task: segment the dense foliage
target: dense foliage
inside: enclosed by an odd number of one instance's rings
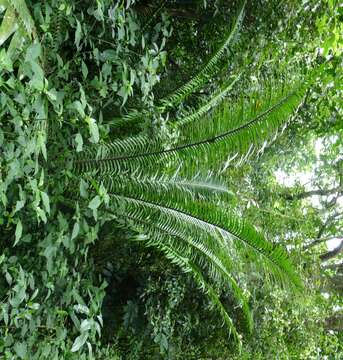
[[[342,266],[340,262],[342,250],[342,111],[340,104],[342,73],[341,7],[334,1],[203,1],[137,1],[0,0],[0,271],[0,359],[149,359],[160,358],[173,359],[232,358],[339,359],[342,355]],[[289,188],[277,180],[276,174],[297,174],[310,171],[312,189],[298,182]],[[326,239],[341,239],[337,249],[327,250]],[[305,200],[319,195],[319,205]]]

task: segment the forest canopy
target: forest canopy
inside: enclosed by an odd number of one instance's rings
[[[342,4],[335,0],[117,0],[78,1],[74,0],[0,0],[0,359],[327,359],[343,359],[343,215]]]

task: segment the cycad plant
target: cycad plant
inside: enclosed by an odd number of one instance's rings
[[[246,82],[240,83],[243,74],[236,72],[227,78],[207,101],[181,115],[175,110],[195,92],[209,83],[225,61],[227,51],[236,40],[244,12],[244,3],[222,45],[199,71],[174,92],[157,101],[155,108],[148,112],[133,110],[117,121],[117,127],[138,122],[152,114],[163,121],[171,132],[177,135],[169,142],[157,131],[136,135],[89,147],[78,153],[69,153],[69,163],[76,179],[81,176],[99,203],[97,192],[104,188],[110,199],[105,206],[110,213],[144,236],[135,237],[145,245],[155,247],[162,251],[166,257],[192,275],[199,286],[208,296],[221,315],[230,332],[240,346],[240,337],[230,316],[223,305],[216,290],[218,286],[228,286],[245,316],[248,332],[253,330],[253,322],[246,292],[241,288],[238,278],[238,265],[245,259],[268,275],[295,289],[301,288],[301,281],[286,252],[280,246],[270,243],[256,229],[234,214],[230,206],[231,195],[221,178],[215,179],[214,174],[224,173],[229,166],[237,166],[254,154],[261,152],[269,141],[285,126],[294,112],[301,103],[310,80],[295,75],[285,80],[282,76],[253,83],[253,87],[240,96],[229,97],[230,91],[238,86],[246,86]],[[34,27],[28,15],[24,0],[9,1],[0,0],[0,10],[7,10],[1,28],[2,42],[14,35],[8,50],[11,55],[12,44],[23,36],[27,38],[34,35]],[[77,191],[70,191],[72,200],[78,196]],[[22,4],[18,10],[12,4]],[[91,207],[96,208],[99,204],[93,203]],[[19,18],[14,18],[20,9]]]
[[[90,147],[78,155],[70,154],[71,166],[74,172],[87,180],[94,192],[98,191],[98,184],[103,184],[110,198],[108,209],[146,236],[139,238],[144,244],[158,248],[174,263],[193,275],[194,279],[219,311],[225,323],[236,340],[240,345],[240,338],[230,316],[220,301],[214,284],[228,285],[244,314],[248,330],[252,332],[253,324],[247,296],[237,280],[237,266],[246,256],[255,265],[281,282],[297,289],[301,288],[301,282],[285,251],[279,246],[268,242],[255,228],[233,214],[230,208],[230,193],[222,181],[214,179],[213,173],[233,165],[237,166],[254,154],[261,152],[270,139],[284,126],[301,103],[308,84],[307,80],[301,77],[286,81],[280,75],[278,79],[267,79],[254,85],[253,90],[236,99],[228,101],[228,94],[240,80],[241,74],[234,74],[204,103],[181,116],[172,116],[173,110],[194,92],[205,85],[218,71],[226,53],[236,37],[243,15],[243,4],[228,36],[219,49],[209,60],[202,69],[185,84],[158,102],[152,113],[164,118],[168,128],[178,134],[177,140],[167,144],[158,133],[137,135]],[[134,110],[117,122],[118,126],[140,121],[144,114]]]

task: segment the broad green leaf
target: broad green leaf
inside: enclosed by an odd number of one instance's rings
[[[46,138],[44,133],[43,132],[39,132],[38,137],[38,144],[45,160],[46,162],[47,160],[47,155],[46,142]]]
[[[17,355],[20,359],[25,359],[27,356],[27,347],[26,343],[19,342],[14,345],[14,349]]]
[[[17,244],[20,239],[21,238],[23,229],[21,220],[19,219],[16,226],[15,234],[15,238],[14,247]]]
[[[81,37],[82,33],[82,30],[80,22],[77,20],[76,19],[77,25],[77,27],[75,33],[75,44],[78,50],[79,50]]]
[[[88,320],[89,319],[84,319],[81,323],[80,330],[82,333],[91,329],[92,325],[92,321]]]
[[[98,127],[96,123],[96,120],[92,118],[88,117],[85,119],[89,126],[89,129],[91,137],[91,142],[96,143],[100,142],[99,141],[99,132]]]
[[[85,343],[88,337],[88,333],[84,333],[82,334],[76,338],[72,346],[71,351],[72,352],[77,352]]]
[[[41,54],[41,47],[40,43],[36,42],[29,46],[26,52],[25,59],[26,62],[35,61]]]
[[[33,74],[31,79],[30,82],[31,87],[37,90],[42,91],[44,88],[44,74],[43,70],[39,64],[37,62],[30,60],[29,63],[31,67]]]
[[[21,285],[16,291],[17,291],[14,297],[9,300],[10,303],[12,307],[17,308],[24,300],[26,296],[26,290],[25,286]]]
[[[36,207],[36,212],[39,218],[45,223],[47,223],[47,218],[45,213],[40,207]]]
[[[94,197],[90,202],[88,206],[90,209],[95,210],[98,208],[101,203],[100,197],[98,195]]]
[[[81,117],[84,118],[85,116],[84,106],[82,105],[80,101],[77,100],[73,102],[72,107],[77,110]]]
[[[6,51],[4,50],[6,49],[2,49],[0,52],[0,68],[4,69],[5,70],[10,72],[13,71],[12,61],[10,57]]]
[[[74,225],[72,232],[71,239],[72,240],[77,237],[77,236],[79,233],[80,227],[78,222],[77,221]]]
[[[1,12],[5,11],[4,15],[0,21],[0,45],[1,47],[6,41],[10,43],[7,50],[7,54],[12,60],[21,49],[25,41],[35,36],[36,32],[33,19],[32,18],[29,10],[26,4],[26,0],[0,0],[0,8]]]
[[[20,210],[24,207],[25,204],[25,200],[18,200],[16,204],[15,210],[14,213],[18,212]]]
[[[82,74],[84,79],[86,79],[88,74],[88,69],[85,63],[84,62],[83,60],[81,63],[81,68]]]
[[[83,139],[81,134],[79,132],[78,135],[77,133],[75,137],[76,147],[76,152],[81,152],[83,148]]]
[[[78,304],[79,305],[74,305],[74,307],[73,307],[76,312],[82,314],[88,315],[89,313],[89,309],[86,305]]]
[[[80,196],[83,198],[87,198],[88,196],[88,190],[87,192],[88,187],[87,183],[82,179],[81,178],[80,185]]]
[[[6,12],[1,24],[0,29],[0,46],[17,30],[19,26],[15,12],[15,10],[11,7],[9,7]]]
[[[41,196],[43,203],[44,206],[47,213],[50,214],[50,201],[49,197],[45,192],[41,192]]]

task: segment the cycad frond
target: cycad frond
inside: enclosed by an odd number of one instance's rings
[[[182,201],[181,197],[175,198],[171,200],[156,193],[147,193],[143,194],[138,194],[120,195],[112,194],[113,200],[126,205],[126,211],[135,217],[146,218],[148,212],[151,219],[158,220],[166,228],[183,233],[185,237],[192,235],[200,236],[203,240],[214,236],[217,242],[217,234],[220,233],[225,239],[230,256],[235,256],[234,254],[240,253],[242,248],[250,253],[256,258],[268,263],[268,270],[271,271],[276,278],[286,285],[290,283],[295,289],[302,289],[301,281],[289,260],[286,252],[280,247],[270,243],[251,226],[241,221],[224,209],[205,201],[199,202]]]
[[[116,118],[116,121],[111,125],[115,128],[122,128],[127,126],[133,123],[136,123],[141,122],[151,115],[148,111],[143,110],[139,111],[136,109],[131,109],[128,113],[120,118]]]
[[[229,92],[240,78],[240,75],[236,75],[231,82],[222,89],[218,91],[213,95],[211,99],[194,111],[191,112],[180,119],[175,120],[178,126],[184,126],[195,121],[199,120],[211,110],[219,105],[225,98]]]
[[[79,154],[73,155],[73,158],[76,164],[88,164],[87,159],[91,159],[98,160],[132,155],[133,154],[138,154],[143,152],[147,149],[151,149],[160,150],[161,148],[160,141],[157,139],[153,140],[146,135],[141,134],[129,137],[123,139],[119,139],[101,144],[90,146],[86,148],[84,152]],[[91,171],[91,165],[88,169],[87,165],[83,170],[83,172]]]
[[[225,40],[221,46],[209,60],[205,66],[194,76],[190,80],[175,91],[161,100],[161,104],[159,106],[160,112],[163,112],[176,106],[179,104],[192,93],[203,86],[213,75],[217,73],[219,69],[219,64],[222,59],[224,55],[226,50],[231,46],[236,36],[239,29],[244,16],[244,11],[246,3],[246,0],[245,0],[242,5],[235,19],[231,29],[228,35]]]
[[[7,51],[9,56],[12,57],[16,51],[20,49],[26,39],[31,37],[35,35],[35,29],[34,22],[26,5],[25,0],[0,0],[0,13],[5,11],[4,15],[3,20],[0,26],[0,46],[2,46],[6,40],[12,36],[12,38]]]
[[[220,165],[230,157],[237,155],[236,162],[244,161],[274,137],[281,128],[286,125],[291,116],[301,103],[307,87],[297,82],[291,85],[279,84],[272,85],[247,98],[242,97],[241,101],[232,103],[225,101],[210,115],[202,118],[195,116],[190,116],[181,122],[181,140],[176,148],[167,151],[187,154],[192,153],[197,153],[197,157],[201,158],[203,163],[214,165]]]
[[[187,257],[184,256],[172,247],[167,245],[162,241],[150,239],[147,244],[148,245],[157,248],[164,253],[166,257],[173,263],[177,265],[187,273],[190,273],[199,287],[204,293],[208,295],[212,303],[217,309],[220,313],[226,325],[230,332],[233,336],[240,349],[241,347],[241,343],[240,338],[232,319],[228,314],[226,310],[212,286],[206,281],[198,267]]]
[[[302,283],[287,254],[282,248],[267,241],[256,229],[234,215],[228,204],[230,199],[226,188],[219,183],[194,177],[204,167],[208,171],[236,155],[240,163],[274,136],[284,126],[301,103],[309,84],[308,80],[300,79],[290,82],[279,81],[254,83],[252,91],[244,93],[238,101],[236,97],[228,101],[228,93],[238,81],[240,75],[236,75],[228,85],[216,92],[212,98],[193,112],[171,122],[171,130],[179,130],[179,139],[166,147],[162,137],[139,135],[90,148],[72,159],[72,166],[80,173],[104,185],[111,199],[110,207],[116,209],[117,218],[133,220],[135,226],[140,226],[149,237],[148,244],[162,250],[167,257],[187,271],[191,272],[197,282],[211,298],[213,304],[217,307],[229,329],[239,338],[233,323],[211,285],[207,283],[199,268],[215,281],[229,285],[235,299],[240,303],[250,331],[252,328],[252,318],[246,297],[235,278],[239,272],[233,264],[240,264],[245,257],[252,263],[284,284],[298,290],[302,288]],[[160,113],[175,106],[197,88],[203,86],[220,62],[226,48],[231,42],[243,16],[244,2],[230,35],[222,46],[203,69],[191,80],[168,98],[163,100],[156,112]],[[124,124],[146,114],[135,112],[127,115]],[[181,169],[174,175],[168,175],[175,172],[175,168]]]
[[[217,279],[224,283],[229,285],[235,298],[241,307],[246,319],[249,332],[251,332],[253,327],[253,321],[252,314],[249,307],[247,298],[246,297],[231,273],[233,265],[226,247],[219,241],[206,245],[204,241],[200,241],[199,237],[188,236],[188,237],[174,229],[164,227],[157,222],[149,222],[138,217],[130,217],[134,222],[143,225],[143,230],[150,235],[150,243],[154,244],[157,241],[162,244],[166,245],[189,259],[196,264],[203,268],[205,267],[212,278]]]
[[[281,84],[270,86],[257,94],[234,104],[224,103],[212,116],[201,119],[199,115],[187,117],[187,124],[181,129],[182,135],[178,145],[167,149],[163,149],[163,143],[157,139],[149,139],[145,137],[140,146],[140,140],[135,142],[139,146],[135,147],[134,140],[116,141],[117,150],[121,148],[128,150],[112,155],[109,152],[106,156],[93,158],[81,155],[79,159],[75,159],[74,164],[83,171],[90,171],[95,168],[102,172],[111,169],[128,168],[132,171],[138,168],[150,168],[158,164],[178,157],[187,164],[188,173],[201,166],[214,167],[219,164],[223,164],[228,158],[238,154],[239,161],[244,161],[261,147],[263,143],[275,136],[280,127],[286,124],[289,118],[301,103],[308,84],[300,81],[290,85]],[[221,100],[222,93],[218,93],[218,98],[213,99],[214,103]],[[132,147],[128,146],[126,142],[132,143]],[[209,109],[205,106],[204,112]],[[143,146],[145,151],[141,151]]]
[[[191,94],[205,85],[219,70],[219,65],[225,54],[225,52],[233,43],[236,37],[244,16],[244,11],[246,4],[246,0],[244,0],[240,9],[226,38],[220,47],[211,57],[203,68],[183,85],[173,92],[160,100],[155,109],[158,113],[163,113],[177,106]],[[115,125],[119,128],[129,125],[131,123],[137,122],[143,119],[142,112],[139,112],[134,109],[118,120]],[[166,2],[162,1],[158,11],[164,7]],[[149,116],[149,112],[145,112],[145,116]]]
[[[182,200],[189,197],[193,202],[195,194],[202,198],[207,198],[207,195],[224,193],[231,194],[225,185],[219,181],[213,180],[212,176],[210,175],[204,178],[199,175],[194,176],[192,179],[186,179],[179,176],[177,171],[173,176],[161,175],[157,173],[147,177],[147,172],[143,173],[136,172],[131,175],[127,176],[118,175],[110,173],[102,177],[102,181],[109,192],[121,193],[123,192],[136,194],[143,193],[154,193],[165,197],[169,195],[170,201],[176,201],[179,196]]]

